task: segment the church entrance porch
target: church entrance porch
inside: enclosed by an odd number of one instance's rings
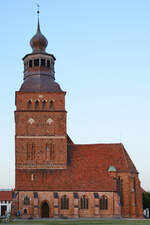
[[[47,202],[44,202],[41,207],[41,217],[44,218],[49,218],[49,206]]]

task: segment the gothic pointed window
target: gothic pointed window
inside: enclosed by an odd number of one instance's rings
[[[65,209],[65,210],[69,209],[69,199],[65,194],[63,197],[62,195],[61,202],[61,209]]]
[[[46,105],[46,100],[43,100],[42,103],[42,108],[45,109]]]
[[[108,198],[107,197],[103,195],[100,199],[100,209],[103,210],[107,210],[108,208]]]
[[[24,205],[30,205],[30,198],[27,196],[25,196],[24,201]]]
[[[54,101],[52,100],[50,100],[50,106],[49,104],[50,110],[52,110],[54,109]]]
[[[35,103],[35,109],[37,110],[39,107],[39,100],[36,100]]]
[[[80,200],[80,208],[83,209],[88,209],[88,197],[85,195],[83,195]]]
[[[27,108],[30,109],[31,109],[32,101],[30,100],[28,100],[27,104]]]

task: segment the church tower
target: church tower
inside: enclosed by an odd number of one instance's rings
[[[20,180],[20,171],[26,177],[26,170],[32,170],[31,179],[36,179],[37,176],[35,171],[46,169],[67,169],[67,144],[66,123],[65,96],[66,92],[62,91],[58,83],[55,82],[55,72],[54,67],[55,59],[54,55],[47,53],[45,50],[48,44],[47,40],[41,32],[39,20],[38,21],[37,31],[30,42],[32,49],[32,53],[25,55],[23,59],[24,65],[24,81],[19,91],[16,92],[16,104],[15,119],[16,131],[15,135],[16,179],[16,189],[17,191]]]

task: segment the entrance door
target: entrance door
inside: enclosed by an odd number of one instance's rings
[[[49,216],[49,207],[47,203],[45,202],[44,202],[41,209],[42,211],[42,215],[40,215],[44,218],[48,218]]]
[[[2,205],[1,208],[1,216],[5,216],[5,212],[7,211],[7,206]]]

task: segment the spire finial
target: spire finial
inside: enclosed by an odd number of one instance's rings
[[[39,10],[40,5],[38,3],[37,6],[37,10],[38,20],[38,24],[37,31],[41,32],[40,31],[40,27],[39,18],[40,11]]]
[[[37,6],[37,14],[39,19],[39,13],[40,13],[39,9],[40,5],[38,3]]]

